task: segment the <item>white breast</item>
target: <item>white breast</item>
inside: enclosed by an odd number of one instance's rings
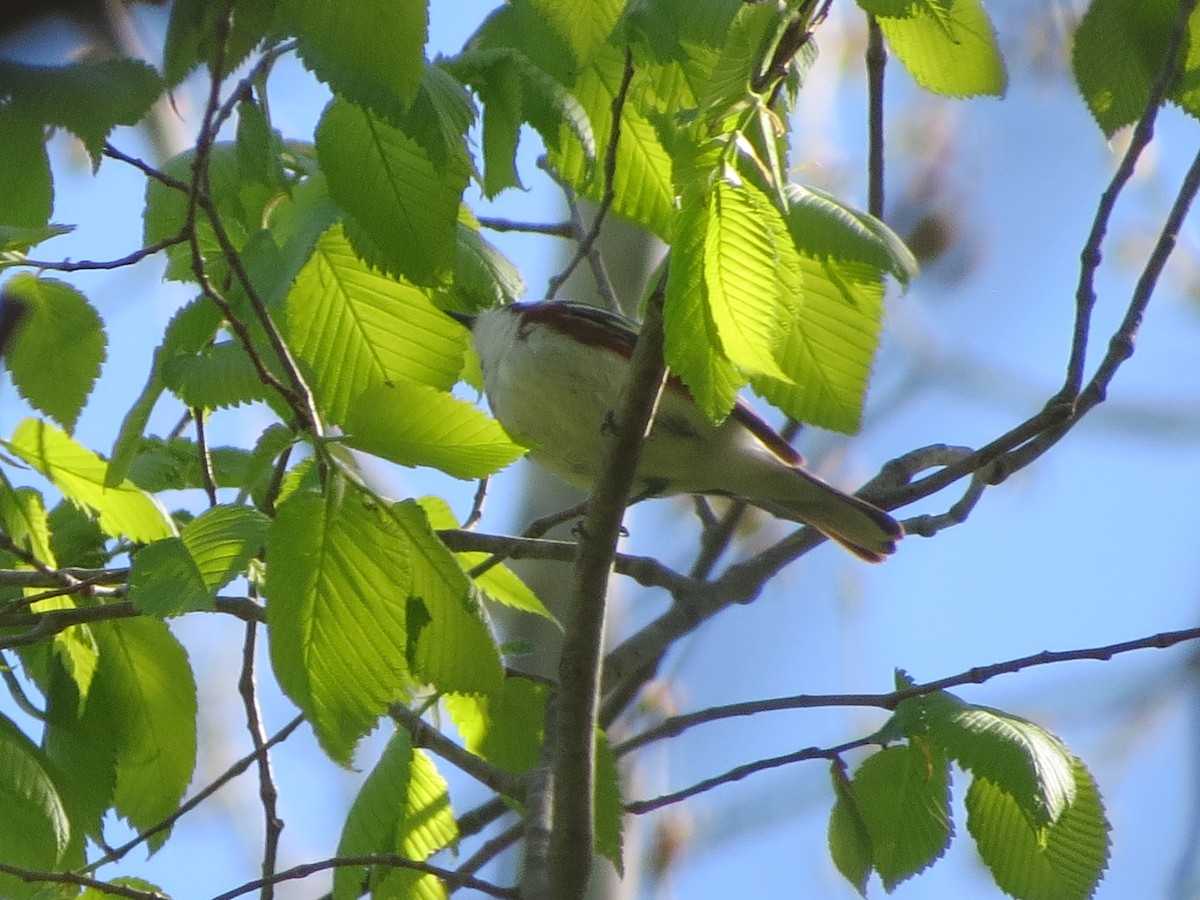
[[[531,457],[564,479],[581,486],[588,487],[594,478],[606,417],[616,404],[627,370],[627,361],[609,350],[583,347],[550,327],[536,323],[522,329],[520,315],[505,307],[481,313],[474,329],[474,344],[480,359],[486,392],[493,414],[512,436],[531,447]]]

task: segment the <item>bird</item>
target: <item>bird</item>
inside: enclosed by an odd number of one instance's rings
[[[508,303],[474,314],[446,313],[470,329],[488,403],[495,419],[543,467],[574,486],[591,490],[596,479],[605,431],[612,427],[637,338],[637,328],[626,319],[596,307],[564,301]],[[892,516],[869,502],[839,490],[806,470],[801,455],[739,398],[724,421],[716,424],[701,410],[680,378],[668,377],[650,432],[645,439],[635,481],[638,498],[681,494],[718,495],[745,501],[782,518],[809,525],[862,559],[877,563],[894,552],[904,530]]]

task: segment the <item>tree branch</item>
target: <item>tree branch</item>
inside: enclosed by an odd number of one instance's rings
[[[866,13],[868,25],[868,41],[865,55],[868,87],[868,212],[882,221],[884,215],[884,79],[887,57],[881,29],[874,14]]]
[[[423,720],[413,711],[403,704],[395,703],[388,707],[388,715],[411,735],[414,746],[427,749],[456,767],[482,784],[499,794],[519,799],[523,793],[518,776],[491,764],[462,747]]]
[[[129,898],[133,900],[164,900],[165,895],[156,891],[145,891],[114,884],[69,872],[53,872],[30,870],[0,862],[0,872],[14,876],[28,883],[53,883],[84,887],[108,895]]]
[[[620,756],[660,740],[675,737],[698,725],[767,712],[801,709],[837,707],[868,707],[893,710],[905,700],[961,686],[982,684],[996,677],[1030,668],[1076,661],[1107,661],[1118,655],[1146,649],[1165,649],[1200,639],[1200,628],[1181,629],[1108,645],[1060,651],[1046,651],[971,669],[932,681],[884,693],[798,695],[728,704],[670,717],[615,746],[613,751]]]
[[[1108,185],[1102,193],[1089,235],[1081,253],[1080,276],[1076,293],[1076,312],[1070,356],[1060,396],[1071,401],[1078,396],[1083,378],[1092,313],[1096,302],[1094,279],[1102,260],[1101,249],[1116,202],[1135,170],[1137,162],[1152,140],[1156,116],[1165,99],[1167,91],[1178,70],[1189,18],[1198,0],[1184,0],[1180,4],[1163,59],[1149,93],[1146,105],[1133,130],[1130,142]]]
[[[437,531],[439,537],[453,552],[489,552],[498,562],[504,559],[530,559],[566,562],[574,562],[577,546],[574,542],[494,535],[453,529]],[[700,589],[703,582],[676,572],[652,557],[618,553],[614,555],[613,568],[619,574],[630,577],[643,586],[663,588],[672,592],[686,592]],[[479,573],[478,566],[471,570],[475,578]]]
[[[27,628],[24,632],[0,637],[0,649],[30,645],[60,632],[71,626],[136,617],[142,614],[130,601],[120,601],[96,606],[54,610],[38,613],[26,613],[5,617],[4,624],[6,628]],[[265,622],[265,612],[262,607],[248,599],[240,598],[216,597],[215,602],[217,611],[231,615],[244,621]]]
[[[632,358],[614,433],[606,440],[595,488],[592,492],[575,563],[572,592],[572,616],[566,630],[560,661],[558,726],[554,732],[554,813],[548,864],[556,900],[571,900],[585,893],[592,864],[595,737],[608,582],[626,504],[632,492],[642,445],[666,377],[662,353],[662,315],[666,266],[647,304],[647,312]]]

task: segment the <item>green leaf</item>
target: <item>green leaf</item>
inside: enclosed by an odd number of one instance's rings
[[[180,538],[172,537],[150,543],[134,554],[129,577],[129,599],[138,610],[148,615],[164,618],[194,611],[210,611],[215,609],[213,597],[188,549]]]
[[[725,356],[741,370],[786,381],[790,378],[779,366],[773,353],[799,298],[787,294],[780,269],[795,257],[794,247],[778,239],[785,233],[778,211],[759,190],[746,182],[737,188],[722,178],[715,184],[704,243],[704,273],[709,311]]]
[[[1162,65],[1174,22],[1178,15],[1178,4],[1172,0],[1143,0],[1137,3],[1128,3],[1121,0],[1094,0],[1088,6],[1076,31],[1072,53],[1072,65],[1077,85],[1097,123],[1107,136],[1138,119],[1145,109],[1153,83]],[[1192,16],[1193,45],[1200,18]]]
[[[287,298],[287,330],[294,353],[308,364],[320,403],[332,422],[343,423],[355,399],[368,388],[396,380],[414,381],[447,391],[458,379],[468,332],[432,305],[426,291],[372,271],[355,255],[339,224],[321,236],[308,263],[300,272]]]
[[[462,479],[480,478],[493,473],[519,458],[525,451],[510,439],[496,421],[464,401],[426,385],[404,381],[380,384],[363,391],[352,403],[345,421],[346,441],[351,447],[408,466],[429,465]]]
[[[952,836],[949,803],[949,768],[947,760],[928,747],[914,743],[889,747],[867,758],[856,770],[851,783],[855,806],[869,835],[873,866],[889,892],[903,881],[925,869],[944,853]]]
[[[663,86],[654,83],[653,76],[662,72],[659,68],[644,72],[638,68],[622,110],[613,184],[615,212],[645,227],[663,239],[669,236],[675,215],[675,198],[671,178],[671,160],[648,113],[658,114],[654,91]],[[613,101],[620,86],[624,69],[624,50],[607,44],[597,49],[591,64],[574,83],[572,91],[592,123],[596,147],[607,148],[611,133]],[[590,199],[599,202],[604,193],[602,158],[594,165],[587,151],[574,136],[574,129],[563,125],[559,147],[550,146],[550,158],[561,175],[578,191]],[[676,74],[671,83],[676,86],[682,81]],[[643,98],[648,111],[638,101]]]
[[[0,62],[0,84],[4,84],[9,106],[40,122],[61,126],[75,134],[83,142],[95,169],[99,166],[104,142],[115,126],[137,124],[162,92],[162,83],[156,71],[145,63],[127,57],[59,66],[26,65],[12,62]]]
[[[992,24],[980,0],[912,0],[904,15],[893,16],[890,2],[884,5],[877,21],[891,48],[918,84],[930,91],[952,97],[969,97],[983,94],[1001,96],[1007,88],[1007,76]],[[861,6],[869,12],[874,12],[873,3],[859,0]]]
[[[463,311],[476,311],[516,301],[525,294],[526,288],[520,272],[496,247],[472,228],[460,223],[458,227],[453,282],[443,293],[447,307]]]
[[[1053,824],[1075,800],[1076,777],[1074,773],[1074,758],[1058,738],[1032,722],[998,710],[964,704],[960,701],[927,707],[938,712],[928,712],[927,737],[963,768],[994,783],[1011,796],[1035,827]]]
[[[100,837],[102,817],[112,804],[117,775],[116,760],[120,734],[107,719],[114,711],[105,707],[111,692],[103,677],[95,699],[90,694],[97,680],[93,677],[86,699],[81,693],[77,678],[68,669],[63,654],[54,654],[45,677],[38,680],[47,699],[43,747],[50,760],[74,829],[82,836]],[[101,670],[98,640],[90,634],[96,653],[95,674]],[[28,671],[28,653],[24,655]]]
[[[558,621],[532,590],[508,567],[497,563],[473,581],[492,600],[506,606],[528,612],[553,621]],[[445,500],[439,497],[428,496],[417,499],[433,530],[453,529],[458,527],[458,523]],[[459,552],[454,554],[463,569],[468,570],[487,559],[489,554],[481,552]]]
[[[797,248],[806,255],[863,263],[890,274],[903,284],[907,284],[917,273],[917,262],[900,237],[883,222],[871,215],[848,206],[832,195],[818,189],[793,183],[785,186],[784,193],[788,203],[786,223]]]
[[[549,690],[547,685],[514,675],[505,678],[499,689],[487,695],[450,695],[445,698],[446,709],[463,739],[467,749],[492,764],[514,774],[526,772],[536,764],[544,736],[544,717],[546,700]]]
[[[966,795],[967,825],[982,858],[1001,890],[1023,900],[1086,900],[1092,896],[1107,865],[1110,845],[1110,830],[1095,783],[1081,762],[1075,758],[1072,766],[1074,800],[1053,824],[1042,828],[1035,826],[1013,796],[990,779],[976,776]]]
[[[74,230],[74,226],[46,225],[30,228],[25,228],[6,225],[0,225],[0,268],[21,262],[30,248],[54,237],[70,233]]]
[[[49,512],[49,520],[51,548],[58,565],[96,568],[103,566],[109,560],[104,548],[106,536],[95,521],[71,502],[61,501]]]
[[[623,859],[623,832],[624,804],[621,793],[621,779],[616,757],[606,734],[598,730],[596,734],[596,754],[594,800],[594,848],[596,853],[612,862],[619,876],[624,874]]]
[[[20,273],[12,277],[5,286],[6,293],[26,303],[26,315],[4,357],[18,392],[32,405],[72,431],[105,359],[106,336],[100,318],[83,295],[67,283],[53,279],[40,279],[30,274]]]
[[[109,732],[115,755],[116,776],[113,797],[113,807],[139,831],[156,823],[176,809],[191,778],[196,763],[196,689],[186,653],[162,622],[146,617],[92,625],[99,650],[100,661],[82,718],[71,727],[76,731],[72,754],[59,762],[61,767],[74,765],[78,754],[85,755],[109,744],[110,737],[96,732]],[[170,831],[162,831],[149,840],[153,850],[165,843]]]
[[[870,265],[800,254],[800,265],[804,281],[804,298],[797,317],[789,323],[777,352],[778,365],[791,379],[787,382],[765,377],[751,379],[756,392],[795,419],[851,434],[860,428],[865,394],[882,322],[884,288],[878,270]]]
[[[472,45],[460,55],[441,64],[453,75],[473,88],[483,102],[484,193],[490,197],[511,186],[521,186],[515,167],[515,159],[522,123],[527,122],[537,130],[548,148],[558,153],[568,137],[578,143],[586,171],[591,171],[596,159],[596,139],[587,110],[565,87],[531,61],[526,54],[512,47],[484,48]]]
[[[464,166],[449,164],[439,170],[424,146],[410,135],[346,101],[336,98],[326,109],[317,130],[316,145],[321,167],[326,177],[330,196],[353,217],[355,227],[347,232],[359,253],[388,272],[406,277],[417,285],[433,285],[444,279],[453,263],[459,203],[470,173]]]
[[[0,818],[0,846],[4,847],[3,860],[8,865],[43,871],[58,869],[71,841],[70,823],[44,754],[5,716],[0,715],[0,806],[5,812]],[[39,889],[37,884],[25,883],[10,875],[0,873],[0,890],[5,898],[30,898]]]
[[[504,677],[498,650],[481,611],[470,595],[468,582],[453,555],[433,532],[420,506],[412,500],[389,506],[390,515],[407,537],[412,577],[409,606],[409,656],[413,672],[442,691],[490,693],[500,688]]]
[[[729,413],[746,379],[722,353],[708,300],[705,276],[704,248],[709,218],[708,206],[694,197],[691,202],[686,201],[679,218],[669,267],[664,306],[664,356],[672,371],[681,378],[700,407],[714,421],[722,420]]]
[[[271,395],[270,389],[262,382],[254,365],[239,342],[223,341],[201,349],[193,354],[178,354],[162,360],[161,371],[163,385],[189,407],[207,410],[235,407],[243,404],[267,400]]]
[[[297,36],[299,54],[305,65],[340,96],[386,115],[392,108],[408,106],[415,99],[425,62],[424,53],[428,24],[427,3],[423,0],[368,0],[356,4],[314,3],[303,0],[281,0],[277,23]]]
[[[1181,62],[1181,68],[1169,92],[1169,99],[1194,118],[1200,118],[1200,16],[1193,12],[1188,21],[1184,44],[1185,48]]]
[[[270,522],[264,515],[251,507],[238,505],[218,505],[207,510],[182,528],[180,536],[203,579],[203,583],[210,592],[215,592],[243,574],[250,562],[265,547]]]
[[[205,484],[200,465],[201,452],[195,441],[183,438],[162,439],[152,437],[143,439],[129,469],[129,477],[137,486],[150,493],[172,490],[203,489]],[[248,485],[253,486],[268,470],[270,462],[257,460],[253,452],[231,447],[206,447],[211,473],[217,488],[241,488]],[[284,439],[270,446],[277,451],[288,442]],[[274,426],[285,432],[284,426]]]
[[[424,861],[435,852],[452,844],[457,838],[457,828],[450,806],[446,784],[425,752],[413,748],[409,732],[398,729],[364,782],[349,811],[338,845],[337,856],[348,857],[376,854],[400,854],[417,861]],[[333,900],[351,900],[361,895],[364,884],[369,884],[372,897],[407,897],[445,896],[434,877],[396,867],[381,866],[370,869],[363,867],[339,867],[334,873]]]
[[[281,687],[308,717],[323,748],[338,763],[348,766],[355,745],[373,726],[390,703],[402,699],[412,686],[405,655],[408,639],[405,602],[412,580],[410,540],[389,513],[354,489],[325,498],[300,492],[280,505],[269,534],[266,593],[271,660]]]
[[[50,480],[68,499],[98,515],[100,527],[112,537],[125,537],[136,542],[147,542],[174,535],[176,530],[166,512],[157,501],[126,480],[114,487],[105,487],[106,464],[101,458],[49,424],[35,419],[27,419],[18,425],[6,447]]]
[[[205,0],[177,0],[172,5],[164,47],[164,74],[169,87],[175,87],[199,64],[213,60],[217,49],[215,37],[220,34],[219,21],[229,7],[228,3],[214,4]],[[227,42],[223,54],[222,76],[228,75],[258,43],[270,27],[275,7],[275,0],[234,0]]]
[[[0,522],[6,535],[17,545],[51,568],[57,567],[52,545],[49,520],[40,494],[32,488],[26,487],[13,488],[6,478],[0,473]],[[21,562],[18,567],[26,568],[28,564]]]
[[[764,44],[770,33],[778,27],[779,9],[763,4],[742,4],[728,26],[717,57],[703,91],[698,99],[700,109],[712,107],[723,112],[732,104],[746,99],[751,91],[751,81],[767,61],[762,59]]]
[[[237,128],[235,144],[240,177],[247,182],[256,182],[276,190],[287,190],[287,175],[283,167],[284,146],[279,133],[271,128],[265,112],[259,104],[249,99],[242,99],[237,106]]]
[[[235,249],[241,250],[253,236],[261,231],[269,203],[275,200],[275,191],[263,184],[244,180],[236,144],[232,142],[220,142],[213,146],[207,160],[208,193],[228,237]],[[148,245],[177,236],[188,221],[188,194],[156,179],[148,179],[144,215],[144,241]],[[208,217],[201,211],[195,215],[197,242],[211,279],[219,285],[227,268],[224,251],[216,237]],[[165,276],[169,280],[194,281],[192,250],[188,241],[166,249],[168,263]],[[195,151],[189,150],[163,164],[163,172],[179,182],[192,183]]]
[[[566,42],[578,64],[586,64],[611,34],[625,5],[621,0],[530,0],[530,4],[539,16],[543,17]]]
[[[828,829],[828,840],[831,856],[840,873],[853,885],[860,895],[865,897],[869,877],[873,867],[873,854],[869,832],[859,810],[853,789],[845,771],[844,763],[839,759],[831,762],[831,773],[836,799],[831,811]]]
[[[10,108],[0,108],[0,144],[4,149],[4,165],[0,167],[0,213],[4,225],[27,229],[41,229],[48,224],[53,204],[53,189],[42,124],[35,119]]]
[[[140,878],[128,876],[119,876],[107,880],[104,884],[123,887],[153,895],[167,896],[166,892],[160,886]],[[78,895],[78,900],[110,900],[114,895],[113,891],[89,887]]]

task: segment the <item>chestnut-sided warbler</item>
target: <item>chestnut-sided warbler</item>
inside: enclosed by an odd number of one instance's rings
[[[492,414],[515,439],[530,448],[529,456],[555,474],[578,487],[591,488],[597,473],[604,430],[610,426],[624,386],[637,333],[628,321],[596,308],[563,302],[509,304],[476,315],[451,314],[471,329]],[[868,502],[842,492],[807,472],[798,453],[740,400],[721,425],[714,425],[695,403],[684,384],[675,377],[668,379],[650,432],[643,447],[636,490],[646,496],[689,493],[739,498],[781,517],[810,525],[862,558],[876,563],[892,552],[904,531],[890,515]]]

